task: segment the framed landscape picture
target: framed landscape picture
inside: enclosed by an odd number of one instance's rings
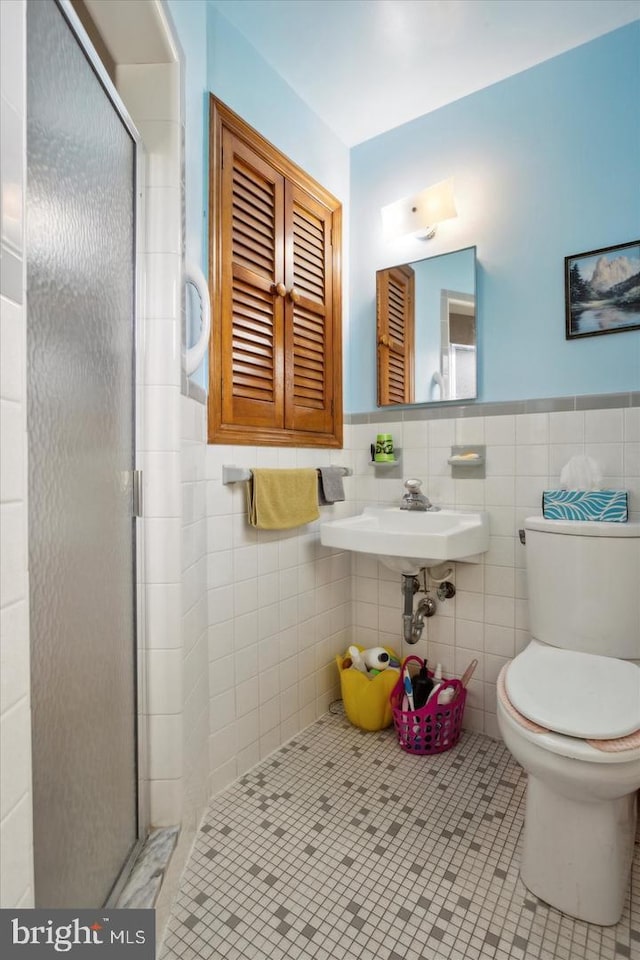
[[[640,329],[640,240],[565,257],[566,339],[572,339]]]

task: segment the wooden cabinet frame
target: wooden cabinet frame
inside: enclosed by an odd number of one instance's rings
[[[341,203],[214,96],[210,96],[209,279],[212,303],[208,413],[208,443],[342,447],[341,229]],[[231,223],[232,216],[229,181],[229,144],[233,145],[234,174],[243,177],[239,165],[244,152],[269,188],[277,214],[277,226],[264,228],[277,253],[278,266],[269,271],[269,257],[264,268],[247,269],[230,249],[239,239]],[[251,363],[262,350],[266,374],[265,398],[272,384],[273,399],[261,404],[259,389],[252,393],[250,381],[246,397],[236,397],[239,362],[232,352],[238,336],[232,296],[246,280],[249,299],[268,321],[274,347],[251,343],[251,321],[247,320],[243,344]],[[306,263],[305,243],[316,243],[316,263]],[[317,235],[307,239],[306,210]]]

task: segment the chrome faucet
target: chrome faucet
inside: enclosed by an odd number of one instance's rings
[[[409,478],[404,485],[407,491],[402,498],[400,509],[405,510],[425,511],[438,509],[433,506],[427,496],[419,492],[423,482],[416,478]]]

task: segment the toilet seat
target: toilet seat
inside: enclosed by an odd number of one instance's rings
[[[505,664],[501,670],[497,679],[498,714],[502,711],[506,722],[513,722],[520,736],[539,747],[569,759],[596,763],[613,764],[640,761],[640,731],[620,740],[589,740],[568,736],[554,732],[529,720],[517,711],[507,696],[505,680],[510,664]]]
[[[551,647],[534,640],[512,661],[505,679],[506,694],[517,711],[530,721],[555,733],[580,739],[606,740],[624,737],[640,729],[640,668],[627,661]]]

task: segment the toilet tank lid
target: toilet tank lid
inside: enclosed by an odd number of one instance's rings
[[[597,537],[634,538],[640,538],[640,522],[636,521],[621,522],[593,521],[578,521],[547,519],[541,516],[533,516],[525,519],[524,524],[525,530],[529,530],[562,535]]]
[[[534,640],[509,666],[505,681],[508,696],[515,708],[527,718],[551,731],[583,739],[612,739],[625,736],[640,729],[640,668],[629,662],[613,658],[549,647]]]

